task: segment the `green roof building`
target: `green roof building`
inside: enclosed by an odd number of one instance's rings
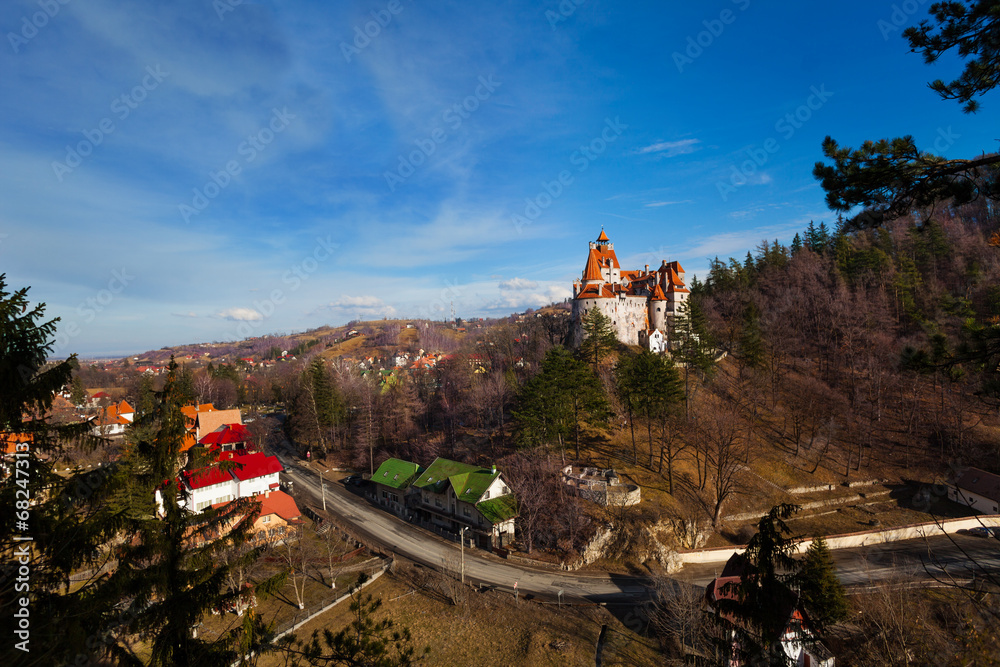
[[[501,473],[495,467],[485,468],[438,457],[432,464],[418,474],[412,484],[414,492],[411,503],[420,524],[435,531],[456,535],[467,529],[478,547],[487,549],[509,544],[514,538],[514,520],[517,515],[517,504]]]
[[[413,480],[424,470],[417,464],[397,458],[390,458],[383,462],[371,477],[370,482],[374,484],[376,502],[380,505],[401,516],[406,516],[406,498]]]

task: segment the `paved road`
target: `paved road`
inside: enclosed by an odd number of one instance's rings
[[[848,586],[863,586],[879,581],[928,583],[935,579],[969,581],[976,573],[976,565],[1000,574],[1000,541],[963,535],[915,539],[860,548],[832,551],[840,579]],[[465,549],[466,581],[491,585],[503,590],[513,590],[514,581],[522,594],[556,601],[558,591],[563,590],[563,601],[580,600],[615,603],[634,602],[648,596],[644,578],[610,574],[567,573],[512,564],[473,549]],[[436,568],[458,572],[460,568],[460,551],[457,543],[448,543],[435,535],[371,505],[367,500],[338,483],[326,481],[327,510],[351,523],[363,536],[411,560]],[[320,484],[316,466],[307,467],[283,452],[279,456],[297,491],[306,491],[320,504]],[[724,562],[690,565],[674,575],[676,579],[696,585],[706,585],[721,571]]]

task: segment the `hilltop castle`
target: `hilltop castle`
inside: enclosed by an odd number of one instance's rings
[[[575,347],[583,341],[582,319],[591,308],[597,308],[610,319],[620,341],[632,345],[640,345],[656,352],[664,352],[667,348],[667,329],[669,321],[689,294],[684,283],[684,270],[676,260],[669,263],[664,260],[659,268],[651,270],[648,264],[641,270],[622,271],[613,246],[603,228],[596,242],[590,242],[588,257],[581,279],[574,281],[572,310],[573,318],[572,340]]]

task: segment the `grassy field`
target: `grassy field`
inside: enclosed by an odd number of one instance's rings
[[[508,594],[465,588],[427,572],[401,565],[395,574],[387,574],[363,590],[384,601],[378,614],[410,629],[416,648],[431,647],[425,665],[474,665],[478,667],[521,665],[594,665],[597,642],[603,625],[608,625],[607,639],[603,655],[605,665],[662,665],[662,657],[648,639],[628,629],[606,608],[598,606],[574,607],[515,600]],[[345,601],[303,627],[297,634],[299,638],[307,638],[316,630],[330,629],[336,631],[350,622],[349,602]],[[261,661],[262,667],[275,667],[284,663],[278,656],[270,656]]]

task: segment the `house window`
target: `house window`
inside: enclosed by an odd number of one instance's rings
[[[265,523],[270,523],[271,519],[271,515],[267,515],[262,518],[262,522]]]
[[[490,495],[490,493],[488,489],[487,491],[485,491],[483,496],[483,500],[489,499]]]
[[[435,505],[439,508],[443,507],[442,506],[441,500],[439,498],[435,498]]]
[[[463,512],[466,517],[471,516],[470,510],[468,506],[464,506],[466,507],[463,507]]]

